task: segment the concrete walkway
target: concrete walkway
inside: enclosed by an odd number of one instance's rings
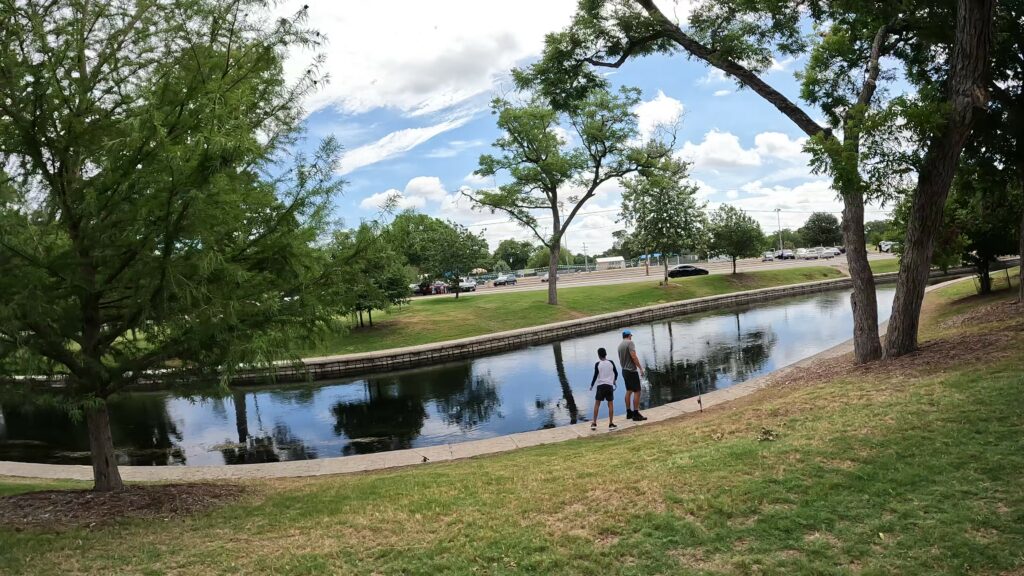
[[[647,425],[699,411],[697,399],[691,398],[645,410],[648,421],[638,423],[619,417],[617,431],[609,431],[606,425],[599,424],[596,430],[591,430],[589,422],[480,440],[371,454],[310,460],[257,464],[210,466],[120,466],[120,472],[125,481],[189,481],[300,477],[370,471],[435,462],[449,461],[509,451],[525,447],[553,443],[611,433],[639,426]],[[703,395],[703,407],[710,408],[753,393],[767,386],[770,381],[791,372],[799,371],[816,362],[853,352],[853,344],[850,340],[781,369],[730,387]],[[43,464],[0,461],[0,476],[9,476],[52,479],[92,480],[92,466]],[[961,278],[929,287],[927,292],[965,279]],[[884,334],[885,323],[879,330]]]

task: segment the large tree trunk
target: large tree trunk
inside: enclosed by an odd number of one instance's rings
[[[941,224],[944,207],[963,147],[972,128],[974,107],[983,104],[983,76],[990,44],[994,0],[958,0],[955,40],[950,64],[949,103],[951,107],[944,127],[930,143],[921,167],[908,223],[904,254],[901,259],[895,298],[886,341],[886,355],[893,357],[907,354],[917,348],[918,323],[931,263],[934,237]]]
[[[668,262],[667,258],[663,258],[663,268],[664,276],[663,283],[667,286],[669,282],[669,269]]]
[[[845,193],[842,228],[848,266],[853,286],[853,290],[850,297],[854,323],[854,353],[856,363],[865,363],[877,360],[883,355],[878,328],[877,296],[873,274],[868,261],[864,227],[864,203],[863,194],[859,191]]]
[[[977,268],[979,280],[979,294],[985,295],[992,293],[992,284],[990,270],[990,263],[987,258],[981,257],[978,262]]]
[[[732,261],[732,274],[736,274],[737,272],[737,258],[733,256]]]
[[[97,405],[86,409],[85,413],[89,439],[94,478],[94,491],[103,492],[122,490],[124,486],[117,466],[110,428],[109,416],[105,399]]]
[[[1018,301],[1024,306],[1024,201],[1022,201],[1021,217],[1019,245],[1019,274]]]
[[[551,243],[549,264],[548,285],[548,305],[558,305],[557,286],[557,276],[560,253],[560,247],[561,239],[557,238]]]

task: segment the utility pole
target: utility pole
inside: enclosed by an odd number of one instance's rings
[[[586,244],[584,241],[583,246],[583,252],[585,260],[585,271],[589,273],[589,264]]]
[[[781,217],[780,215],[781,209],[776,207],[775,211],[777,215],[778,228],[779,244],[779,248],[780,252],[784,250],[782,235],[781,230]]]

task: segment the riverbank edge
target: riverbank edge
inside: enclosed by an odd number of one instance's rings
[[[635,308],[553,323],[422,345],[369,352],[306,358],[296,362],[282,362],[272,368],[238,372],[231,377],[232,385],[254,385],[332,380],[360,374],[403,370],[474,358],[616,329],[643,323],[734,306],[750,304],[852,287],[852,279],[840,278],[735,292]],[[953,277],[973,273],[973,268],[956,268],[947,272],[933,271],[932,277]],[[876,285],[896,283],[898,272],[875,275]]]
[[[178,482],[303,477],[375,471],[434,462],[443,462],[505,452],[522,448],[623,431],[632,428],[656,423],[701,411],[696,397],[644,410],[648,421],[637,422],[620,419],[617,430],[612,432],[602,425],[591,431],[589,422],[457,443],[379,453],[319,459],[258,464],[207,466],[120,466],[121,477],[127,482]],[[703,407],[708,409],[751,394],[767,387],[771,381],[819,362],[852,352],[854,342],[850,339],[833,347],[766,374],[721,390],[713,391],[703,395]],[[0,476],[58,480],[93,480],[92,466],[46,464],[0,461]],[[927,287],[926,293],[971,278],[961,277]],[[883,334],[887,322],[879,326]]]

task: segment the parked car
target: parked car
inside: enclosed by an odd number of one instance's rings
[[[541,282],[545,283],[549,281],[549,273],[545,273],[541,278]],[[560,274],[556,274],[556,280],[561,278]]]
[[[830,259],[834,257],[834,255],[831,248],[817,247],[810,250],[817,255],[818,258],[826,259]]]
[[[764,252],[762,258],[762,262],[769,262],[774,261],[775,257],[775,253],[768,251],[770,252]]]
[[[421,295],[423,294],[422,287],[421,285],[417,284],[410,284],[409,286],[410,292],[414,295]]]
[[[891,241],[883,241],[879,243],[879,247],[882,252],[888,252],[886,253],[892,252],[894,248],[898,247],[898,243]]]
[[[708,270],[690,265],[678,265],[669,270],[668,275],[670,278],[674,278],[694,276],[705,275],[709,274]]]
[[[796,258],[795,254],[792,250],[784,249],[786,250],[775,251],[775,259],[782,260],[792,260]]]
[[[836,247],[827,247],[824,249],[833,255],[831,256],[838,256],[843,253],[843,251]]]
[[[494,281],[494,286],[516,285],[516,276],[509,274],[504,275],[499,275]]]
[[[460,292],[476,292],[477,284],[475,280],[467,278],[459,282],[459,288]]]

